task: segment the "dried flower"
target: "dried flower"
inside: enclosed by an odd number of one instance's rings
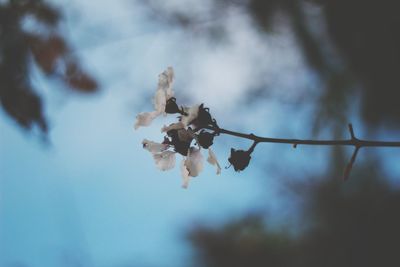
[[[175,166],[175,153],[167,150],[160,153],[155,153],[153,154],[153,158],[156,164],[157,168],[158,168],[163,171],[165,171],[171,169]]]
[[[179,108],[176,102],[176,98],[172,97],[167,100],[165,110],[166,113],[171,114],[181,113],[184,112],[180,109]]]
[[[178,130],[174,129],[169,131],[168,130],[167,135],[171,138],[169,139],[168,139],[167,143],[173,146],[174,150],[184,156],[186,156],[190,147],[191,143],[193,139],[193,136],[189,130],[184,129],[180,129]]]
[[[249,151],[239,150],[234,150],[236,149],[231,148],[231,154],[228,160],[234,168],[235,171],[242,171],[247,167],[249,163],[251,158],[250,153]]]
[[[158,87],[153,99],[154,111],[141,113],[137,115],[135,125],[135,130],[141,126],[148,126],[155,118],[161,114],[173,114],[177,113],[181,114],[178,122],[163,126],[161,132],[166,134],[162,143],[159,143],[144,139],[142,143],[144,148],[150,152],[158,169],[165,171],[171,169],[175,166],[177,152],[183,156],[181,165],[182,181],[182,187],[187,188],[191,177],[196,177],[204,169],[203,156],[201,153],[201,147],[208,149],[208,156],[207,161],[217,168],[217,174],[220,174],[221,169],[216,157],[210,147],[212,146],[215,133],[207,132],[203,129],[209,126],[216,126],[215,122],[212,118],[208,108],[204,108],[203,104],[190,107],[179,107],[173,95],[174,93],[172,88],[174,77],[173,69],[170,67],[159,75]],[[198,148],[191,145],[194,138],[197,142]]]
[[[155,142],[145,139],[142,142],[143,148],[144,148],[149,151],[149,152],[154,153],[162,152],[168,149],[169,145],[164,143],[159,143]]]
[[[185,115],[183,115],[180,117],[180,121],[184,124],[185,127],[189,126],[193,121],[197,118],[199,110],[199,105],[195,105],[189,108],[187,107],[182,108],[185,113]]]
[[[198,134],[197,139],[197,141],[201,147],[207,149],[213,144],[214,134],[207,132],[203,130]]]
[[[158,87],[154,96],[153,101],[154,111],[141,113],[136,116],[136,121],[134,127],[135,130],[142,126],[149,126],[154,119],[158,116],[162,114],[166,114],[166,109],[167,101],[172,98],[174,94],[173,89],[174,72],[172,67],[168,67],[164,72],[159,75]]]
[[[221,172],[221,168],[219,164],[215,154],[214,153],[211,148],[208,149],[209,155],[207,159],[207,160],[211,165],[215,165],[217,168],[216,174],[219,175]]]
[[[198,113],[196,118],[192,123],[198,128],[203,128],[212,125],[214,125],[214,120],[213,120],[211,115],[209,112],[209,108],[205,108],[204,105],[205,104],[201,104],[198,109]]]

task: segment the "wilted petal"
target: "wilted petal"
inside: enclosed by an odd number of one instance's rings
[[[164,72],[159,75],[158,89],[161,89],[165,91],[167,100],[168,99],[174,96],[173,88],[174,76],[174,72],[172,67],[168,67]]]
[[[145,139],[142,141],[143,147],[143,148],[154,154],[155,153],[157,153],[165,151],[169,146],[168,144],[164,144],[155,142]]]
[[[185,163],[185,159],[184,157],[181,163],[181,167],[182,183],[182,187],[186,189],[188,186],[190,180],[188,168],[187,170]]]
[[[221,168],[219,164],[215,154],[214,153],[211,149],[210,147],[208,150],[209,154],[207,160],[210,164],[217,167],[217,172],[216,172],[218,176],[221,172]]]
[[[168,150],[160,153],[153,154],[153,157],[156,164],[157,168],[163,171],[171,169],[175,166],[175,152],[169,151]]]
[[[181,121],[185,126],[185,127],[189,125],[193,120],[197,118],[199,109],[199,105],[195,105],[189,108],[185,107],[184,110],[184,112],[188,115],[182,115],[181,120]]]
[[[165,110],[167,98],[166,97],[166,93],[164,90],[160,89],[158,89],[155,94],[154,98],[153,99],[153,103],[155,111],[156,111],[160,114],[164,112]]]
[[[197,149],[193,147],[192,146],[189,150],[188,155],[185,161],[185,165],[187,169],[189,172],[189,176],[196,177],[202,171],[203,167],[203,157],[200,151],[200,149]]]
[[[141,113],[136,116],[136,121],[134,127],[135,130],[139,128],[141,126],[149,126],[155,117],[157,117],[159,113],[155,111],[151,112],[147,112]]]
[[[161,132],[167,132],[171,130],[176,130],[185,128],[184,127],[184,126],[182,122],[177,122],[179,123],[173,123],[168,126],[164,125],[161,130]]]

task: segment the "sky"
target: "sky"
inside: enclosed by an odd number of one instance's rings
[[[180,0],[166,1],[147,1],[153,6],[152,10],[140,0],[98,1],[48,1],[61,8],[63,16],[59,29],[67,38],[75,54],[100,83],[100,93],[90,96],[82,96],[63,89],[60,83],[47,77],[35,66],[31,66],[31,82],[44,99],[46,114],[50,121],[49,142],[43,142],[35,129],[30,133],[21,130],[4,112],[0,111],[0,266],[8,267],[87,266],[106,267],[117,266],[189,266],[192,260],[192,252],[184,234],[198,224],[218,225],[229,219],[267,206],[272,215],[280,214],[271,221],[292,218],[296,208],[290,196],[285,194],[275,175],[282,167],[288,176],[295,173],[309,174],[324,170],[328,163],[319,160],[327,154],[325,149],[306,148],[293,152],[290,146],[280,147],[273,145],[257,148],[250,166],[244,173],[234,173],[233,168],[225,169],[231,147],[246,149],[251,144],[229,137],[219,137],[213,147],[223,168],[221,175],[217,176],[213,166],[207,165],[199,177],[194,178],[187,190],[182,189],[179,166],[167,172],[157,170],[149,153],[141,148],[141,141],[145,138],[156,141],[162,141],[161,127],[175,118],[158,118],[151,126],[134,131],[133,126],[137,112],[152,110],[151,98],[156,88],[158,75],[168,66],[173,66],[176,74],[175,90],[177,98],[185,104],[206,103],[219,125],[229,129],[275,136],[284,132],[287,137],[302,135],[307,137],[311,130],[303,128],[311,118],[312,107],[304,105],[295,109],[288,104],[314,92],[318,84],[295,44],[296,40],[284,18],[277,17],[278,31],[272,36],[261,35],[247,13],[239,8],[228,8],[220,18],[210,17],[213,1]],[[195,27],[187,29],[171,25],[164,20],[167,15],[178,11],[193,17],[197,23]],[[251,90],[264,87],[283,102],[271,99],[248,105],[244,100]],[[209,37],[208,32],[217,25],[223,33],[223,41],[217,42]],[[286,165],[264,163],[281,158],[285,159]],[[27,20],[26,27],[32,27]],[[285,124],[289,117],[291,124]]]

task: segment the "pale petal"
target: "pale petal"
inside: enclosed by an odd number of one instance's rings
[[[155,111],[151,112],[147,112],[141,113],[136,116],[136,121],[134,127],[135,130],[139,128],[141,126],[149,126],[155,117],[157,117],[159,113]]]
[[[168,126],[164,125],[161,130],[161,132],[167,132],[171,130],[175,130],[182,129],[184,128],[184,124],[181,122],[177,122],[179,123],[173,123]]]
[[[184,157],[181,163],[181,167],[182,183],[182,187],[186,189],[188,186],[190,180],[189,173],[189,172],[185,165],[185,159]]]
[[[185,161],[185,165],[187,169],[189,172],[189,176],[196,177],[202,171],[203,167],[203,157],[199,149],[192,147],[189,150],[188,155]]]
[[[164,112],[165,112],[166,102],[167,100],[165,91],[161,89],[158,89],[155,94],[153,99],[153,103],[155,111],[156,111],[160,114]]]
[[[164,144],[155,142],[145,139],[142,141],[143,147],[143,148],[154,154],[155,153],[157,153],[165,151],[169,146],[168,144]]]
[[[164,90],[166,94],[166,98],[168,99],[174,96],[173,88],[174,76],[174,72],[172,67],[168,67],[164,72],[159,75],[158,88]]]
[[[208,150],[209,154],[207,160],[210,164],[217,167],[217,172],[216,172],[218,176],[221,172],[221,168],[219,164],[215,154],[214,153],[210,147]]]
[[[169,85],[167,89],[166,90],[167,99],[168,99],[174,96],[173,86],[174,80],[174,71],[172,67],[168,67],[166,71],[167,73],[168,81]]]
[[[163,171],[171,169],[175,166],[175,152],[169,151],[167,150],[160,153],[153,154],[153,157],[156,164],[157,168]]]
[[[184,112],[188,114],[189,115],[182,115],[181,121],[185,126],[185,127],[189,125],[193,120],[197,118],[198,115],[199,105],[195,105],[189,108],[185,107],[184,108]]]

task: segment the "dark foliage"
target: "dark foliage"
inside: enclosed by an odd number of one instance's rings
[[[291,20],[294,29],[305,55],[311,66],[315,68],[328,83],[326,96],[337,105],[342,105],[343,99],[334,95],[340,95],[340,91],[345,90],[349,96],[351,94],[348,82],[332,83],[332,79],[341,80],[353,80],[358,83],[362,94],[362,114],[366,122],[370,125],[389,123],[395,127],[400,127],[400,121],[398,117],[400,113],[400,105],[398,104],[400,83],[400,19],[396,11],[400,8],[399,2],[395,0],[352,0],[346,1],[326,0],[312,1],[322,8],[328,30],[327,35],[330,40],[322,40],[313,34],[307,23],[303,5],[307,1],[291,0],[275,0],[271,1],[251,0],[248,7],[251,13],[267,32],[273,27],[271,17],[278,11],[285,12]],[[332,60],[323,53],[327,41],[337,49],[345,64],[339,68],[331,64]]]
[[[58,77],[65,82],[67,88],[83,92],[93,92],[97,90],[97,83],[87,74],[81,68],[71,52],[64,38],[56,34],[57,24],[60,18],[60,12],[42,1],[35,0],[11,1],[0,6],[0,103],[4,110],[21,126],[29,130],[35,124],[45,133],[48,127],[45,115],[43,101],[31,85],[29,68],[32,57],[36,65],[47,75]],[[28,32],[23,29],[22,21],[28,16],[33,16],[36,21],[47,26],[48,32]]]

